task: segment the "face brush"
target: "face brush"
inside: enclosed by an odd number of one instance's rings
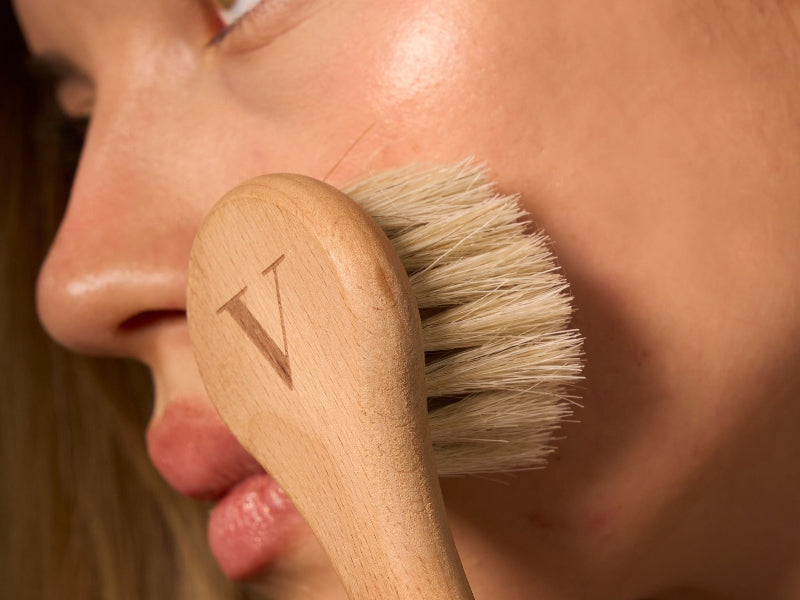
[[[572,313],[564,282],[542,235],[530,234],[514,198],[498,196],[479,166],[463,163],[429,170],[403,169],[372,177],[342,192],[322,182],[297,175],[272,175],[254,179],[230,191],[209,213],[194,242],[189,273],[188,319],[198,365],[210,398],[233,433],[286,491],[325,548],[351,599],[378,600],[421,598],[435,600],[472,598],[446,519],[437,475],[496,472],[543,466],[553,432],[569,411],[569,391],[580,376],[580,337],[567,327]]]

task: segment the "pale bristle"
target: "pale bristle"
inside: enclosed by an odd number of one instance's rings
[[[431,433],[440,476],[519,470],[543,466],[552,448],[554,434],[571,412],[571,391],[581,376],[581,337],[569,327],[572,311],[568,288],[542,233],[531,233],[515,197],[499,195],[483,167],[469,161],[433,168],[408,167],[370,177],[343,190],[362,205],[387,234],[406,269],[421,312],[426,355],[426,379]]]

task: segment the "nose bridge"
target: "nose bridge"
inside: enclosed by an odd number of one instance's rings
[[[152,312],[179,311],[184,308],[186,264],[195,226],[202,216],[193,197],[201,184],[192,168],[193,140],[184,134],[190,121],[195,131],[200,120],[185,91],[176,92],[176,81],[167,77],[143,77],[141,72],[110,78],[108,86],[99,89],[91,124],[65,216],[40,274],[37,294],[40,317],[45,328],[59,343],[83,352],[128,355],[135,354],[127,340],[136,333],[125,327],[136,316]]]

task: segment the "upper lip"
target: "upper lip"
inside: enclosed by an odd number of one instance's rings
[[[151,459],[160,473],[171,486],[184,495],[201,500],[216,500],[223,496],[236,484],[254,475],[265,473],[264,469],[239,443],[210,407],[196,402],[169,402],[162,416],[150,424],[147,433],[147,446]]]

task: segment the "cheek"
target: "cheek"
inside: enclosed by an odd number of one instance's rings
[[[483,8],[464,9],[463,3],[442,2],[433,7],[419,1],[400,4],[368,3],[357,11],[345,4],[336,8],[343,25],[331,28],[326,9],[266,47],[244,56],[232,57],[222,63],[223,90],[244,119],[250,118],[271,130],[279,142],[283,156],[314,156],[319,165],[309,172],[322,177],[336,164],[331,181],[341,183],[370,171],[409,162],[458,159],[473,155],[485,160],[501,142],[497,138],[497,105],[516,106],[517,90],[499,87],[504,75],[485,65],[514,63],[512,54],[497,41],[504,38],[488,22]],[[503,54],[502,62],[492,55]]]
[[[466,90],[470,76],[470,24],[465,18],[443,12],[440,6],[435,8],[424,7],[401,15],[401,25],[379,35],[385,41],[376,47],[371,64],[360,74],[368,91],[367,100],[381,111],[387,119],[399,117],[406,122],[413,122],[415,128],[429,127],[453,107],[455,98],[465,101],[462,93]]]

